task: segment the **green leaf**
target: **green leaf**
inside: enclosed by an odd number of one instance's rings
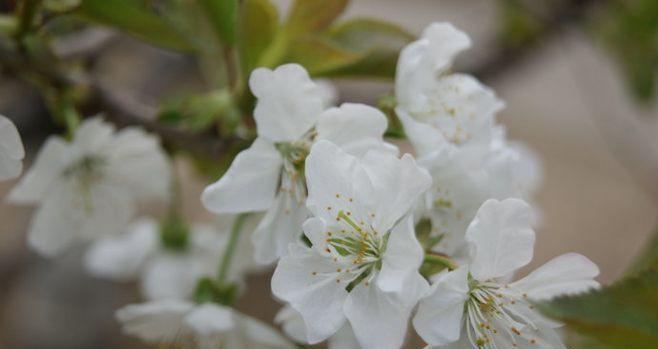
[[[584,295],[564,297],[548,302],[538,304],[539,308],[547,315],[557,319],[567,324],[569,329],[581,336],[579,348],[641,349],[651,349],[658,348],[658,273],[654,271],[646,271],[635,277],[629,278],[608,287]]]
[[[326,34],[327,39],[342,48],[361,55],[361,59],[346,66],[339,67],[325,74],[332,76],[352,76],[373,77],[392,78],[395,74],[397,59],[402,48],[414,40],[414,36],[395,24],[373,19],[358,18],[337,25],[329,29]]]
[[[308,70],[310,74],[315,76],[325,74],[333,70],[353,64],[363,58],[362,54],[343,49],[332,43],[319,37],[308,37],[297,41],[292,45],[285,61],[298,63],[304,66]]]
[[[295,38],[320,31],[328,27],[336,18],[342,14],[350,0],[295,0],[289,12],[287,20],[284,26],[284,30],[289,38]]]
[[[645,250],[636,259],[630,268],[628,269],[627,274],[628,276],[636,275],[644,271],[649,270],[658,270],[658,228],[654,233],[653,237],[648,242],[645,247]]]
[[[191,47],[184,37],[165,19],[157,14],[154,9],[147,6],[148,1],[136,0],[83,0],[77,12],[78,14],[87,19],[121,30],[142,40],[164,47],[180,50],[189,50]]]
[[[199,0],[200,4],[205,11],[208,18],[214,27],[220,39],[226,44],[233,45],[236,40],[237,14],[238,7],[237,0]]]
[[[240,35],[239,46],[241,54],[242,67],[245,75],[248,75],[252,70],[260,65],[259,63],[265,52],[272,43],[277,33],[279,26],[279,21],[277,9],[269,0],[245,0],[242,4],[240,10]]]

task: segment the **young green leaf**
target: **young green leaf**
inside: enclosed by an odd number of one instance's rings
[[[635,277],[629,278],[601,290],[578,296],[562,297],[552,301],[539,304],[539,308],[547,315],[566,323],[569,329],[582,336],[581,340],[582,348],[637,349],[649,349],[658,348],[658,291],[658,273],[654,271],[647,271]]]
[[[363,54],[357,53],[343,49],[319,37],[308,37],[297,41],[290,48],[286,61],[298,63],[302,65],[308,70],[310,74],[315,76],[325,74],[329,72],[355,63],[363,58]]]
[[[208,18],[214,27],[220,39],[224,44],[232,45],[236,42],[236,37],[237,17],[238,7],[237,0],[199,0],[199,3],[205,11]]]
[[[350,0],[296,0],[291,7],[285,26],[286,35],[292,38],[320,31],[328,27],[345,9]]]
[[[149,7],[145,1],[131,0],[82,0],[77,13],[82,16],[88,19],[123,31],[129,34],[156,45],[179,50],[189,50],[190,46],[184,37],[164,19],[156,13],[153,9]]]
[[[276,7],[268,0],[246,0],[241,4],[240,13],[240,19],[239,46],[241,54],[241,61],[244,74],[247,75],[255,68],[261,65],[260,60],[266,50],[270,47],[279,27],[279,19]]]

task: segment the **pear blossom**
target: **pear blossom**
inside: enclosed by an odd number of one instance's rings
[[[0,115],[0,181],[12,179],[18,177],[22,171],[22,161],[25,155],[25,153],[20,136],[14,124],[9,119],[4,116]]]
[[[398,63],[396,81],[397,114],[419,158],[418,163],[429,170],[434,180],[434,186],[425,199],[420,212],[432,219],[433,234],[444,237],[436,250],[453,255],[462,253],[465,247],[464,238],[465,229],[482,203],[489,198],[503,199],[514,197],[528,199],[538,186],[540,179],[540,165],[534,154],[522,145],[507,141],[504,128],[495,122],[495,114],[505,106],[491,90],[470,76],[451,72],[452,62],[457,54],[470,47],[471,43],[467,35],[446,23],[434,23],[426,28],[421,38],[402,50]]]
[[[132,217],[138,200],[167,198],[170,180],[169,163],[156,138],[147,134],[139,128],[129,127],[117,132],[114,127],[97,117],[84,121],[76,130],[70,143],[58,135],[49,137],[39,153],[33,166],[12,190],[8,198],[13,203],[38,205],[28,233],[28,243],[36,251],[46,256],[58,255],[77,243],[89,241],[111,234],[118,234]]]
[[[137,337],[147,343],[154,344],[166,343],[177,344],[187,348],[212,349],[218,348],[227,349],[295,349],[295,345],[286,339],[277,331],[265,323],[227,307],[218,304],[210,303],[197,304],[181,300],[164,300],[138,304],[128,305],[116,311],[116,317],[122,324],[122,329],[125,334]]]
[[[482,205],[467,231],[466,239],[470,247],[471,263],[453,271],[440,274],[425,297],[420,301],[418,311],[413,320],[414,327],[431,348],[452,347],[482,349],[505,348],[530,348],[565,349],[556,330],[560,324],[546,318],[533,308],[531,301],[544,300],[560,295],[575,294],[600,287],[594,279],[599,273],[598,267],[584,256],[572,253],[557,257],[518,281],[508,282],[512,273],[529,263],[532,259],[535,234],[531,227],[531,209],[524,201],[517,199],[507,199],[503,201],[489,200]]]
[[[283,332],[289,337],[299,343],[306,343],[307,341],[306,329],[303,319],[300,314],[291,307],[287,305],[276,314],[275,323],[281,325]],[[351,327],[347,322],[346,324],[327,340],[327,349],[361,349],[361,347],[357,340]]]
[[[251,147],[239,153],[227,171],[221,179],[204,190],[202,198],[205,207],[215,213],[265,212],[263,219],[252,236],[258,262],[270,264],[286,253],[288,244],[300,238],[302,234],[300,227],[309,214],[304,205],[307,193],[303,170],[305,159],[313,143],[322,139],[328,139],[356,155],[361,155],[370,149],[380,148],[397,153],[397,148],[381,140],[388,124],[386,118],[378,109],[363,105],[347,103],[337,107],[327,109],[329,91],[311,80],[304,68],[296,64],[285,64],[273,70],[260,68],[253,71],[249,81],[250,87],[257,99],[254,115],[258,136]]]
[[[208,224],[195,224],[190,230],[189,242],[186,246],[174,248],[168,247],[161,242],[160,233],[161,226],[152,218],[140,218],[130,225],[124,234],[116,236],[107,236],[95,242],[87,252],[85,262],[88,271],[95,276],[117,281],[125,281],[140,280],[143,294],[149,300],[174,299],[184,299],[192,297],[198,280],[203,277],[213,277],[217,272],[218,263],[228,243],[230,225],[235,217],[225,216],[221,218],[222,226],[218,227]],[[235,260],[231,264],[228,275],[228,281],[240,283],[246,273],[260,269],[253,259],[253,251],[250,241],[241,237],[236,245]],[[253,231],[253,224],[247,224],[243,231],[248,231],[250,225]],[[244,238],[248,234],[241,234]]]
[[[423,259],[423,250],[415,236],[413,217],[408,214],[414,203],[431,186],[431,179],[425,170],[417,166],[413,158],[407,154],[400,159],[389,153],[373,150],[369,151],[361,158],[351,155],[330,141],[322,140],[315,143],[306,161],[305,171],[309,194],[306,204],[312,215],[303,225],[304,233],[313,246],[308,247],[299,242],[289,244],[289,254],[280,259],[272,279],[272,290],[275,296],[285,301],[303,317],[306,331],[306,342],[312,344],[322,341],[333,335],[348,322],[361,346],[366,349],[398,348],[402,345],[411,311],[428,284],[418,271]]]

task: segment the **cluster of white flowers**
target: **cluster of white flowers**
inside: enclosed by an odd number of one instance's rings
[[[380,110],[366,105],[347,103],[334,107],[328,89],[311,79],[303,67],[289,63],[272,70],[260,67],[251,74],[249,85],[257,100],[254,115],[258,136],[250,147],[238,154],[224,176],[204,190],[201,199],[207,209],[219,215],[224,227],[175,225],[176,219],[162,224],[151,218],[141,218],[126,228],[135,211],[135,203],[141,199],[166,198],[171,181],[169,163],[157,140],[134,127],[117,131],[96,117],[81,124],[70,143],[59,137],[49,138],[30,171],[8,196],[12,202],[39,204],[29,234],[29,244],[44,255],[55,255],[80,242],[92,242],[86,256],[87,269],[94,275],[120,281],[139,280],[147,303],[126,306],[116,313],[126,332],[151,343],[172,342],[204,348],[293,348],[297,347],[272,327],[230,308],[230,299],[246,273],[277,263],[271,282],[273,295],[286,304],[274,320],[295,343],[314,344],[327,340],[331,349],[397,349],[403,346],[410,324],[430,348],[490,349],[511,348],[565,349],[557,329],[561,325],[537,313],[532,302],[597,288],[598,267],[582,255],[566,254],[555,259],[515,282],[514,272],[532,261],[536,212],[527,203],[540,182],[540,166],[533,153],[518,143],[509,142],[495,115],[504,105],[492,91],[470,76],[451,72],[453,58],[471,45],[468,37],[447,23],[434,23],[400,53],[395,84],[396,113],[416,154],[399,154],[398,148],[383,139],[389,120]],[[0,117],[0,179],[18,176],[23,152],[14,126]]]

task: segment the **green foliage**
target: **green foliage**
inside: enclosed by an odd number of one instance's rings
[[[516,0],[504,0],[502,3],[502,23],[500,35],[504,45],[513,48],[517,48],[536,40],[542,29],[542,25],[537,19],[534,14]]]
[[[193,131],[199,131],[206,130],[211,126],[218,122],[222,128],[222,132],[228,135],[234,134],[236,128],[240,121],[240,112],[232,105],[233,101],[230,91],[224,90],[216,90],[203,94],[196,94],[181,98],[178,98],[168,102],[159,113],[159,119],[165,122],[179,124]]]
[[[293,46],[292,44],[286,60],[304,65],[311,75],[329,75],[330,72],[355,63],[362,59],[363,55],[359,53],[349,51],[320,37],[312,36],[297,40]]]
[[[306,34],[318,32],[326,28],[342,14],[350,0],[296,0],[291,7],[286,23],[284,25],[284,35],[291,39],[306,35]]]
[[[160,236],[162,245],[168,249],[175,250],[183,250],[187,248],[189,241],[189,233],[187,225],[183,219],[178,216],[171,216],[160,225]]]
[[[241,6],[240,11],[240,22],[239,45],[241,56],[243,74],[248,75],[255,68],[261,65],[259,61],[273,41],[278,32],[279,24],[279,17],[276,7],[268,0],[245,0]]]
[[[656,85],[658,85],[658,1],[652,0],[633,0],[625,1],[617,0],[610,3],[605,9],[602,14],[594,19],[591,26],[592,32],[615,58],[625,74],[632,92],[641,101],[648,101],[656,95]]]
[[[193,297],[195,301],[200,304],[203,303],[216,303],[228,306],[234,302],[238,294],[238,288],[236,284],[230,284],[223,286],[219,285],[215,280],[206,277],[201,279],[197,284]]]
[[[232,46],[236,40],[237,16],[237,9],[238,5],[237,0],[199,0],[200,5],[205,11],[210,21],[213,25],[220,39],[225,43]]]
[[[82,17],[98,23],[119,29],[140,39],[153,44],[179,50],[189,50],[191,47],[185,38],[164,18],[148,5],[151,2],[144,0],[82,0],[77,12]]]
[[[566,323],[572,331],[576,331],[582,336],[579,348],[650,349],[658,348],[658,291],[658,274],[654,271],[646,271],[637,276],[624,280],[602,290],[579,296],[560,298],[550,302],[539,304],[539,308],[548,315]]]

